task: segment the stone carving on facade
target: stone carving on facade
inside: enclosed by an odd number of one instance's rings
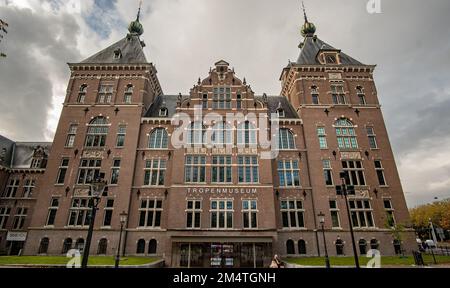
[[[362,159],[361,154],[360,152],[341,152],[341,159],[354,160],[360,160]]]
[[[90,192],[88,188],[84,188],[86,189],[75,189],[74,192],[74,196],[77,197],[88,197],[90,196]]]
[[[103,158],[103,151],[101,150],[85,150],[84,152],[83,150],[82,158]]]

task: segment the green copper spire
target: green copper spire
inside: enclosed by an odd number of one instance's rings
[[[301,28],[301,34],[303,37],[312,36],[313,36],[316,31],[316,28],[314,24],[308,21],[305,8],[303,1],[302,0],[302,4],[304,16],[305,22],[303,26]]]
[[[139,6],[139,8],[136,20],[131,22],[128,28],[129,32],[132,34],[140,36],[143,34],[144,30],[142,25],[139,21],[141,8],[142,2],[142,0],[141,0]]]

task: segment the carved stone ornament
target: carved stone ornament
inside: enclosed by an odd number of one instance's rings
[[[75,189],[74,192],[74,196],[77,197],[88,197],[90,196],[89,189],[87,188],[85,189]]]
[[[360,160],[362,159],[361,154],[360,152],[341,152],[341,159],[354,160]]]
[[[103,158],[103,151],[101,150],[85,150],[84,152],[83,150],[82,158]]]

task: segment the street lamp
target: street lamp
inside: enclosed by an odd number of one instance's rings
[[[100,173],[98,177],[93,180],[90,184],[90,193],[91,199],[90,197],[89,203],[92,208],[90,217],[89,222],[89,227],[85,247],[84,247],[82,263],[81,268],[87,268],[87,265],[89,256],[90,246],[92,238],[93,231],[95,219],[97,208],[100,202],[102,196],[104,192],[107,187],[107,181],[103,179],[104,177],[104,173]]]
[[[123,227],[125,225],[127,218],[127,214],[124,210],[119,216],[120,216],[120,229],[119,240],[118,244],[116,257],[115,262],[115,268],[119,268],[120,256],[120,251],[122,235]]]
[[[318,215],[320,224],[321,224],[322,234],[323,232],[323,240],[324,246],[325,258],[326,268],[330,268],[330,263],[328,254],[327,249],[325,234],[324,226],[325,220],[325,213],[324,215],[321,211]]]
[[[336,186],[336,191],[337,195],[343,195],[345,198],[346,205],[349,224],[351,236],[353,250],[355,263],[356,268],[360,268],[358,256],[356,246],[354,234],[353,227],[348,200],[348,194],[355,194],[354,188],[355,187],[351,185],[347,185],[347,183],[350,183],[349,178],[348,172],[345,171],[340,173],[340,176],[342,184]]]

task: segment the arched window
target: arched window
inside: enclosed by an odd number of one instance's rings
[[[255,126],[256,125],[254,125],[248,121],[245,122],[238,125],[237,138],[237,142],[239,146],[243,146],[245,145],[246,147],[257,144],[257,130]]]
[[[311,89],[312,104],[318,105],[319,103],[319,94],[317,86],[312,86]]]
[[[49,238],[46,237],[41,239],[39,247],[38,254],[47,254],[49,245]]]
[[[130,104],[132,101],[133,87],[134,86],[130,84],[128,85],[127,86],[125,90],[124,99],[124,101],[125,103]]]
[[[293,134],[290,130],[286,128],[283,128],[279,130],[279,149],[284,150],[295,149],[294,135]]]
[[[107,253],[107,241],[108,243],[107,239],[103,238],[99,241],[97,253],[99,255],[106,255]]]
[[[401,255],[402,253],[401,241],[397,239],[396,238],[393,242],[394,250],[396,255]]]
[[[157,248],[157,241],[155,239],[151,239],[149,243],[148,254],[156,254]]]
[[[366,255],[367,253],[367,241],[364,239],[360,239],[358,244],[359,244],[360,255]]]
[[[288,255],[292,255],[296,253],[295,252],[294,241],[290,239],[288,241],[287,239],[286,246],[286,251]]]
[[[363,87],[359,86],[356,87],[356,92],[359,100],[359,104],[362,105],[366,105],[366,101],[364,92]]]
[[[211,139],[214,146],[221,146],[229,144],[231,145],[233,143],[232,132],[232,127],[228,124],[224,122],[219,122],[213,126],[212,131]]]
[[[79,240],[78,238],[75,245],[75,249],[80,251],[80,253],[82,253],[84,249],[84,240],[83,238],[79,238]]]
[[[137,243],[137,247],[136,252],[138,254],[144,254],[145,252],[145,240],[143,239],[139,239]]]
[[[79,91],[77,101],[79,103],[84,103],[85,101],[86,94],[87,92],[87,86],[88,85],[84,84],[82,86],[81,84]]]
[[[72,247],[73,240],[70,238],[66,238],[63,243],[62,254],[66,254]]]
[[[379,246],[379,241],[376,239],[372,239],[370,242],[371,249],[378,250]]]
[[[89,123],[88,128],[85,145],[87,147],[104,147],[106,143],[106,139],[109,129],[109,125],[106,118],[104,117],[96,117]]]
[[[204,143],[205,128],[201,122],[194,122],[188,127],[187,136],[187,144],[194,145],[200,145]]]
[[[154,149],[161,149],[168,148],[168,135],[167,131],[163,128],[155,128],[151,133],[149,137],[149,148]]]
[[[339,148],[342,149],[357,149],[358,147],[355,130],[353,123],[349,120],[345,118],[342,118],[335,122],[335,126],[338,144]]]
[[[341,239],[337,239],[335,243],[336,249],[336,254],[339,255],[344,255],[344,244],[342,240]]]
[[[305,255],[307,254],[306,244],[305,240],[302,239],[298,241],[298,254]]]

